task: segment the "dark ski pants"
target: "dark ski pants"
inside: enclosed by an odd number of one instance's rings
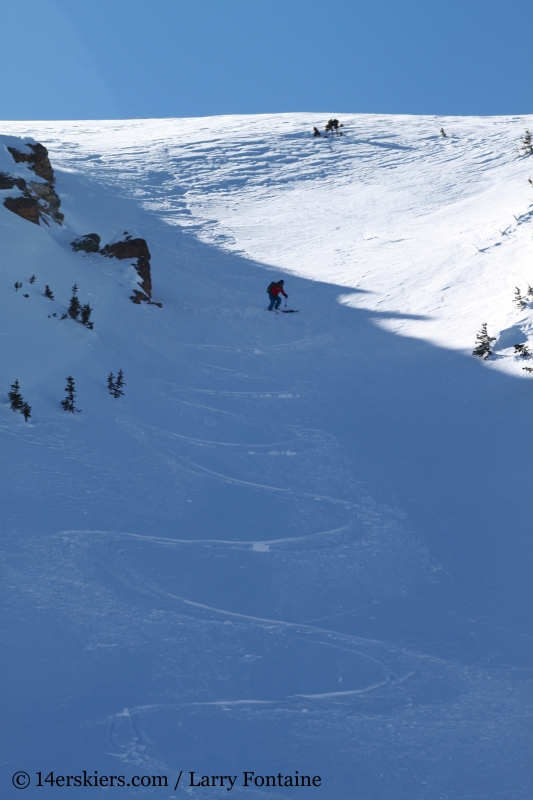
[[[281,303],[281,295],[275,295],[271,293],[269,293],[270,303],[268,310],[278,309]]]

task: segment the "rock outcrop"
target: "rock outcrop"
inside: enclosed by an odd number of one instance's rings
[[[134,303],[139,304],[144,301],[162,307],[161,303],[153,303],[152,298],[152,283],[151,279],[150,254],[146,241],[141,238],[134,238],[127,236],[125,240],[106,245],[100,252],[103,256],[116,258],[120,260],[129,259],[136,259],[136,263],[133,264],[141,280],[138,284],[143,291],[134,290],[131,298]]]
[[[0,173],[0,189],[18,188],[21,193],[19,197],[9,197],[4,200],[4,206],[25,219],[39,225],[41,218],[47,225],[49,217],[61,226],[64,216],[60,211],[60,200],[55,191],[55,176],[48,155],[47,149],[40,143],[32,144],[28,142],[25,146],[32,152],[24,152],[13,147],[7,148],[15,163],[23,163],[43,181],[27,181],[23,178],[5,173]]]
[[[101,240],[99,235],[95,233],[90,233],[79,238],[70,243],[75,252],[82,251],[86,253],[98,253],[100,249],[100,242]]]

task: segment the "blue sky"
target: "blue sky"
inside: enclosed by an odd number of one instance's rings
[[[2,1],[2,29],[0,106],[3,119],[50,119],[164,117],[302,111],[480,115],[533,113],[532,51],[533,7],[531,0],[374,0],[74,0],[26,0],[22,3]]]

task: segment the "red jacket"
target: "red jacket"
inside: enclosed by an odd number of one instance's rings
[[[287,298],[289,296],[285,293],[284,289],[277,284],[274,284],[271,289],[269,293],[275,296],[277,296],[281,293],[283,296]]]

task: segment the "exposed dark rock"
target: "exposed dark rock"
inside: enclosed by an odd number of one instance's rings
[[[29,168],[39,177],[43,179],[45,183],[34,181],[27,182],[22,178],[2,173],[0,177],[0,188],[7,189],[16,187],[23,193],[23,197],[15,198],[7,198],[4,202],[5,207],[27,220],[39,225],[42,218],[48,225],[46,217],[50,217],[61,226],[64,215],[59,211],[60,200],[55,191],[55,178],[47,150],[41,143],[29,144],[24,145],[30,149],[30,153],[24,152],[12,147],[7,148],[16,163],[27,163]]]
[[[116,258],[120,260],[129,259],[137,259],[135,267],[138,274],[141,279],[139,285],[143,291],[135,290],[131,298],[134,303],[139,304],[144,301],[152,304],[152,287],[150,261],[151,256],[146,242],[143,238],[137,238],[133,239],[129,237],[125,240],[106,245],[100,252],[105,256]],[[160,307],[161,303],[153,303]]]
[[[90,233],[79,238],[72,242],[71,244],[74,251],[83,251],[87,253],[95,253],[99,252],[101,238],[97,233]]]
[[[30,169],[37,175],[50,184],[55,182],[55,178],[49,158],[47,149],[40,143],[33,144],[27,143],[25,146],[31,149],[32,153],[25,153],[14,148],[10,147],[7,148],[16,163],[28,163]]]
[[[40,214],[42,210],[37,199],[30,196],[21,196],[17,198],[6,198],[4,201],[4,206],[9,210],[23,218],[38,225],[39,225]]]
[[[25,191],[27,187],[25,180],[5,173],[0,173],[0,190],[10,189],[16,186],[18,188],[22,191]]]

